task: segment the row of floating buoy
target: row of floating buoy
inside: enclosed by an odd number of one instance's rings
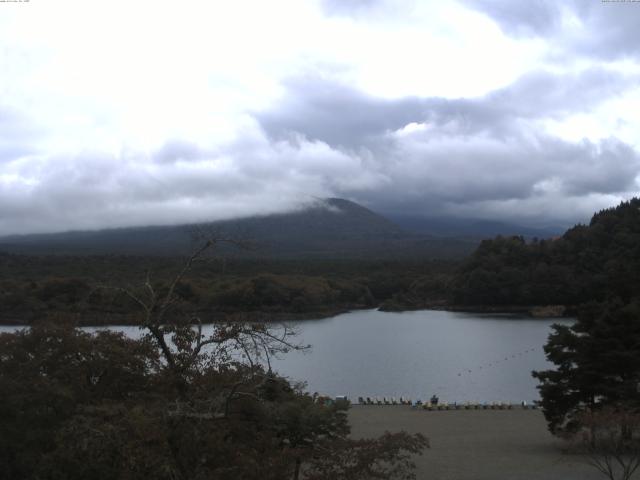
[[[406,405],[431,411],[436,410],[509,410],[518,408],[525,409],[537,409],[539,404],[535,401],[530,404],[524,401],[518,404],[503,402],[486,402],[482,403],[476,402],[465,402],[461,403],[455,402],[451,403],[445,402],[423,402],[418,399],[414,401],[408,398],[400,397],[396,401],[396,397],[358,397],[358,405]]]
[[[492,368],[496,366],[501,363],[512,360],[532,352],[535,351],[535,348],[531,348],[526,350],[509,355],[508,355],[503,358],[495,360],[486,364],[475,367],[475,370],[483,370],[483,368]],[[456,375],[460,376],[472,373],[474,372],[474,369],[469,368],[465,368]]]

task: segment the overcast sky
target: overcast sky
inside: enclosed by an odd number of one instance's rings
[[[593,211],[639,194],[640,183],[640,3],[593,0],[451,0],[183,1],[32,1],[0,3],[0,234],[151,224],[179,223],[282,211],[320,197],[336,196],[352,199],[380,212],[500,219],[533,225],[585,221]]]

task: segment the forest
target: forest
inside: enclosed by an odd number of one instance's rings
[[[385,260],[376,262],[365,260],[258,260],[209,257],[195,264],[189,276],[181,281],[176,292],[194,313],[210,320],[222,319],[229,314],[241,314],[257,319],[312,318],[326,316],[350,309],[375,307],[421,284],[448,277],[455,264],[451,261],[424,260],[418,261]],[[62,313],[75,316],[80,324],[128,324],[136,321],[132,312],[133,303],[117,288],[140,283],[148,276],[158,290],[166,286],[183,259],[175,257],[96,256],[32,256],[0,253],[0,300],[3,306],[0,323],[29,324],[37,319]]]
[[[574,306],[593,300],[600,301],[617,298],[628,304],[640,291],[640,199],[635,198],[618,206],[595,213],[588,225],[577,225],[558,238],[526,241],[521,237],[501,237],[483,241],[474,253],[459,268],[452,283],[452,303],[482,305],[539,305],[560,304]]]
[[[640,200],[633,199],[616,207],[596,213],[588,225],[576,225],[560,237],[549,239],[498,236],[481,242],[476,251],[464,260],[394,259],[248,259],[211,256],[194,265],[191,274],[178,285],[177,292],[193,311],[211,320],[238,313],[257,319],[312,318],[327,316],[350,309],[379,307],[385,310],[404,310],[424,308],[493,308],[518,311],[519,307],[563,305],[567,314],[576,314],[578,306],[587,301],[618,298],[627,304],[640,290]],[[76,315],[80,324],[132,323],[131,302],[116,288],[138,283],[148,276],[159,290],[184,259],[177,257],[110,255],[28,255],[0,253],[0,299],[3,304],[1,323],[28,324],[44,316],[62,313]]]
[[[423,308],[494,308],[519,311],[518,307],[563,305],[567,314],[575,314],[579,305],[592,300],[601,301],[617,298],[628,304],[640,289],[640,199],[633,199],[616,207],[596,213],[588,225],[576,225],[560,237],[549,239],[498,236],[481,242],[476,251],[464,260],[394,259],[247,259],[210,256],[194,265],[191,274],[178,285],[177,293],[197,314],[213,320],[240,313],[256,319],[313,318],[327,316],[350,309],[379,307],[385,310],[405,310]],[[44,316],[62,313],[75,315],[81,324],[132,323],[131,302],[116,288],[139,283],[148,276],[158,290],[167,283],[183,259],[178,257],[107,255],[72,256],[58,255],[28,255],[0,253],[0,300],[3,304],[1,323],[27,324]]]

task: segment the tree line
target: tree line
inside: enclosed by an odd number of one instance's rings
[[[595,214],[588,225],[576,225],[559,238],[527,241],[521,237],[500,237],[482,242],[477,249],[459,268],[451,285],[453,303],[481,305],[547,305],[551,304],[580,305],[588,301],[605,301],[615,297],[626,303],[640,293],[640,200],[635,198],[614,208],[603,210]]]
[[[327,316],[350,309],[376,307],[410,290],[412,285],[450,273],[456,264],[444,261],[318,261],[312,260],[272,261],[211,258],[193,266],[189,276],[177,284],[175,293],[205,320],[219,320],[229,314],[243,314],[252,318],[277,319]],[[134,284],[149,271],[154,288],[160,291],[167,288],[173,272],[180,268],[180,258],[103,256],[73,257],[0,255],[0,322],[28,324],[47,316],[62,314],[73,315],[83,324],[122,324],[135,322],[135,304],[121,292],[100,288],[109,284]]]

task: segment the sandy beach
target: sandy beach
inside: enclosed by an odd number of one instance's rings
[[[395,431],[404,430],[410,433],[420,432],[429,438],[432,447],[416,458],[419,479],[444,480],[593,480],[605,478],[579,456],[562,453],[562,442],[554,438],[548,431],[541,410],[477,410],[427,411],[406,406],[368,406],[354,405],[350,410],[349,416],[353,437],[367,437],[380,435],[385,431]]]

